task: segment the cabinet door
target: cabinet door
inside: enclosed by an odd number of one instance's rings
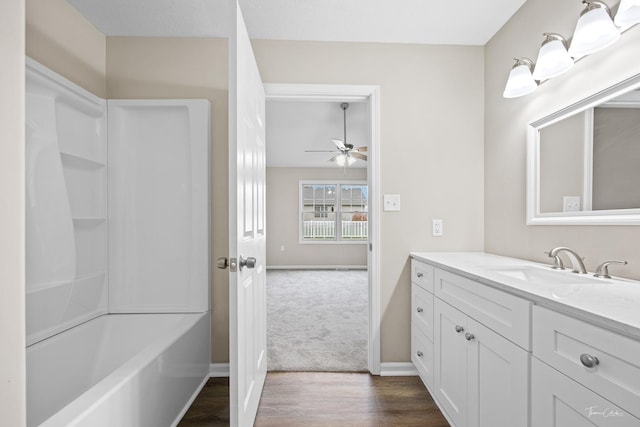
[[[640,426],[640,419],[621,409],[614,404],[542,362],[533,356],[532,363],[531,427],[561,427],[565,426],[576,427],[636,427]]]
[[[439,299],[435,297],[434,304],[435,349],[434,354],[434,394],[440,405],[454,425],[461,427],[466,425],[467,413],[467,356],[468,342],[464,339],[467,323],[467,317],[462,313]]]
[[[504,338],[476,321],[469,319],[465,336],[468,346],[468,427],[511,427],[516,426],[525,427],[529,425],[528,414],[528,387],[529,353]]]
[[[433,390],[433,342],[423,333],[421,329],[414,326],[412,326],[411,333],[411,350],[412,354],[411,359],[418,371],[419,375],[423,382],[430,392]]]

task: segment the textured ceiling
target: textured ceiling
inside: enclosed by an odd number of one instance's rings
[[[481,1],[457,0],[239,0],[250,37],[259,39],[407,43],[469,45],[484,45],[526,0],[487,0]],[[226,37],[228,31],[227,18],[230,4],[228,0],[68,0],[103,33],[109,36],[222,37]]]

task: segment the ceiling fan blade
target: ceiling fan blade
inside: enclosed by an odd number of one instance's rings
[[[337,151],[335,150],[306,150],[303,152],[312,153],[334,153]]]
[[[364,155],[358,152],[352,151],[351,153],[350,151],[350,156],[352,156],[358,159],[365,161],[367,161],[367,157]]]
[[[358,147],[352,150],[352,151],[361,152],[366,152],[368,151],[368,147],[366,146],[361,146],[363,147]]]
[[[332,141],[336,146],[338,149],[342,150],[346,150],[346,147],[343,141],[338,139],[332,139]]]
[[[340,153],[338,154],[337,154],[329,159],[328,158],[328,162],[332,162],[335,163],[337,161],[338,157],[343,155],[344,154]]]

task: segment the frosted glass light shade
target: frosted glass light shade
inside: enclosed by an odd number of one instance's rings
[[[589,1],[587,11],[582,14],[578,21],[570,47],[568,51],[570,56],[574,58],[579,58],[594,53],[611,45],[620,37],[620,33],[613,22],[606,6],[597,6],[597,3],[590,3]]]
[[[532,62],[528,60],[517,59],[516,65],[512,68],[503,93],[504,98],[514,98],[526,95],[533,92],[538,87],[532,75],[531,70]]]
[[[636,24],[640,23],[640,0],[621,0],[617,13],[614,20],[615,25],[623,29],[628,28]]]
[[[560,75],[572,68],[574,62],[569,54],[563,41],[559,39],[549,40],[544,42],[539,51],[533,75],[533,79],[540,81],[555,77]]]

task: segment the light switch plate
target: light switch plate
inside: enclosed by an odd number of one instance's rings
[[[400,211],[400,195],[398,194],[395,194],[391,195],[384,195],[383,202],[384,200],[384,205],[383,207],[384,211]]]
[[[563,212],[572,212],[581,211],[581,197],[579,196],[564,196],[563,199]]]

